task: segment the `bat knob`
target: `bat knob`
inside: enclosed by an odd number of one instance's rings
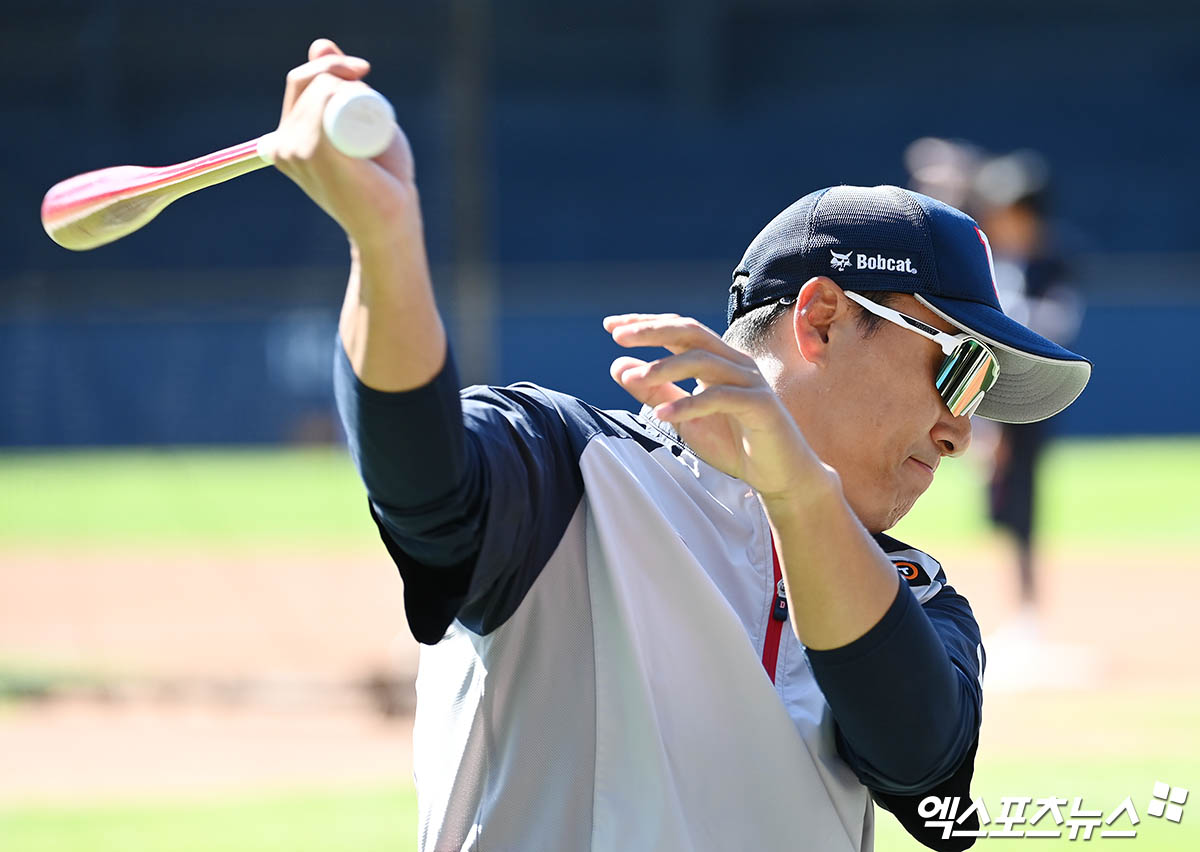
[[[337,94],[327,103],[323,115],[323,126],[326,137],[334,147],[348,156],[359,158],[373,158],[387,149],[394,134],[395,112],[386,98],[375,90],[367,89],[347,88],[344,92]]]

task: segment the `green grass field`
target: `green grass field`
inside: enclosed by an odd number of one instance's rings
[[[238,546],[287,541],[338,546],[375,540],[362,486],[345,450],[331,449],[301,450],[152,450],[9,453],[0,455],[0,547],[49,545],[81,548],[189,543]]]
[[[302,544],[325,543],[340,546],[374,541],[373,526],[367,516],[361,483],[343,449],[245,451],[163,450],[0,454],[0,547],[18,545],[95,546],[191,542],[245,544],[293,541]],[[1200,439],[1077,441],[1057,445],[1046,458],[1041,518],[1047,540],[1061,545],[1079,542],[1120,543],[1150,537],[1163,544],[1197,540],[1195,483],[1200,475]],[[939,471],[937,481],[896,532],[920,540],[969,540],[987,532],[979,476],[970,460],[947,460]]]
[[[335,849],[362,852],[416,850],[416,797],[410,785],[379,789],[274,793],[219,799],[152,803],[108,802],[67,807],[41,806],[0,809],[0,849],[24,852],[191,852],[328,852]]]
[[[287,542],[297,546],[376,547],[376,537],[355,472],[341,450],[138,451],[0,454],[0,560],[6,549],[135,547],[180,544],[236,548]],[[69,852],[221,850],[227,852],[354,849],[363,852],[415,849],[415,797],[411,786],[399,780],[394,787],[357,790],[326,789],[189,800],[0,805],[0,850]],[[1126,842],[1142,852],[1200,849],[1200,806],[1190,799],[1180,826],[1147,815],[1145,808],[1153,781],[1200,787],[1200,708],[1194,698],[1163,696],[1127,696],[1110,704],[1091,695],[1054,706],[1053,715],[1072,717],[1098,730],[1139,730],[1144,748],[1117,756],[1046,746],[979,755],[976,790],[996,816],[1001,796],[1084,796],[1084,806],[1110,811],[1129,794],[1143,819],[1135,840],[1091,840],[1108,846]],[[1119,548],[1145,541],[1178,549],[1198,543],[1196,482],[1200,481],[1200,439],[1147,441],[1077,441],[1056,446],[1045,463],[1040,517],[1047,542],[1055,546],[1092,545]],[[951,461],[940,470],[936,485],[895,533],[904,539],[968,544],[987,535],[978,473],[968,461]],[[878,850],[918,850],[887,815],[879,810]],[[1002,848],[1016,840],[982,840],[976,848]]]
[[[0,848],[23,852],[258,852],[330,852],[335,849],[362,852],[405,852],[416,849],[416,798],[410,785],[379,789],[276,793],[222,799],[148,803],[113,802],[83,805],[0,807]],[[1200,760],[1148,767],[1140,760],[1102,762],[1026,757],[1022,759],[982,762],[973,794],[984,798],[994,820],[999,814],[1001,796],[1059,797],[1069,799],[1062,816],[1069,817],[1071,798],[1082,795],[1084,808],[1103,811],[1105,818],[1128,796],[1132,796],[1141,819],[1136,839],[1102,839],[1097,829],[1091,843],[1130,844],[1139,852],[1183,852],[1200,848],[1200,823],[1186,806],[1180,825],[1151,817],[1144,810],[1154,783],[1166,768],[1169,782],[1200,778]],[[908,837],[889,815],[877,809],[877,850],[911,852],[925,848]],[[1038,839],[1038,847],[1069,845],[1067,826],[1054,826],[1048,816],[1036,828],[1065,831],[1062,840]],[[977,848],[1006,848],[1017,843],[1016,837],[978,840]],[[1130,829],[1123,816],[1113,829]],[[796,849],[804,849],[800,828]]]

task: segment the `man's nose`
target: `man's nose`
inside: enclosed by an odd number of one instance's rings
[[[943,404],[941,415],[931,432],[931,437],[943,455],[954,456],[961,456],[969,448],[972,438],[972,425],[970,415],[954,417]]]

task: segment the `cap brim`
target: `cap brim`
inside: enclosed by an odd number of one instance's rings
[[[979,417],[1006,423],[1031,423],[1051,417],[1068,407],[1080,394],[1089,380],[1092,366],[1088,360],[1035,333],[989,305],[944,297],[915,294],[919,301],[947,321],[988,343],[996,353],[999,369],[999,379],[985,395],[976,412]]]

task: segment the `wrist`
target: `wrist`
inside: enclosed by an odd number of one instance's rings
[[[776,492],[759,492],[759,499],[773,525],[786,525],[790,518],[810,518],[823,508],[844,504],[845,500],[840,478],[835,469],[818,460],[806,476],[795,477],[787,489]]]
[[[410,254],[415,247],[424,253],[423,227],[418,194],[415,184],[408,184],[402,192],[383,210],[367,216],[362,221],[343,225],[350,245],[352,261],[366,262],[378,257],[390,260]]]

